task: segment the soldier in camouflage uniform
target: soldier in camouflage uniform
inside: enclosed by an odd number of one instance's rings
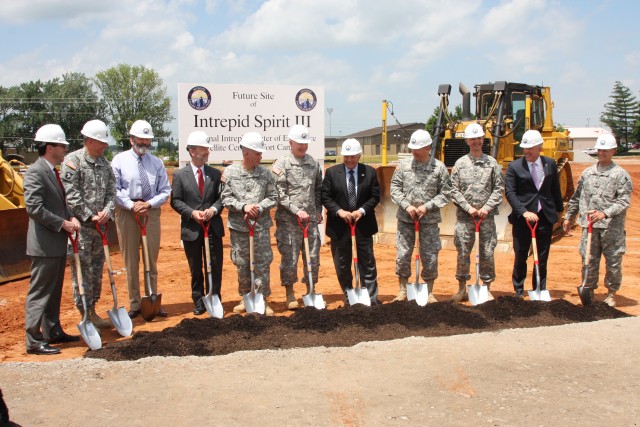
[[[399,292],[394,301],[406,300],[406,285],[411,274],[411,259],[415,242],[415,232],[414,221],[418,219],[420,224],[419,247],[422,264],[421,278],[428,284],[429,302],[438,302],[433,295],[434,280],[438,277],[438,254],[441,248],[438,225],[441,221],[440,209],[444,207],[450,199],[451,185],[449,174],[444,164],[431,156],[432,139],[426,130],[417,130],[412,134],[408,148],[412,149],[413,159],[402,160],[393,175],[390,188],[392,200],[398,206],[396,274],[399,278]]]
[[[593,225],[592,238],[586,284],[592,291],[598,287],[600,258],[605,255],[606,271],[604,282],[608,292],[604,302],[613,307],[615,303],[614,295],[620,289],[622,280],[622,257],[626,252],[625,231],[626,212],[630,204],[630,198],[632,191],[632,182],[629,173],[612,161],[617,145],[614,136],[610,134],[603,134],[597,138],[595,149],[598,149],[598,163],[584,170],[578,182],[577,188],[569,203],[563,224],[564,231],[568,233],[576,216],[580,225],[583,229],[581,242],[579,251],[584,262],[586,251],[588,216]]]
[[[454,231],[454,241],[457,251],[457,262],[456,277],[459,287],[458,292],[452,296],[451,301],[460,302],[467,299],[466,283],[470,278],[470,256],[475,240],[475,221],[481,221],[479,236],[479,274],[484,284],[489,290],[491,284],[495,279],[495,271],[494,252],[497,242],[497,237],[495,221],[504,192],[504,178],[501,167],[493,157],[483,154],[482,149],[484,138],[484,130],[478,123],[470,123],[465,130],[465,138],[470,149],[470,153],[458,159],[453,167],[451,175],[452,187],[452,199],[456,207],[456,216],[457,220]],[[491,301],[493,297],[489,291],[488,296]]]
[[[81,227],[78,242],[78,248],[80,263],[87,299],[87,314],[92,323],[99,328],[106,328],[111,325],[108,321],[99,317],[95,311],[95,305],[101,296],[104,256],[102,239],[96,229],[96,224],[103,226],[114,217],[116,191],[114,174],[110,165],[103,155],[110,139],[107,127],[101,120],[91,120],[85,124],[81,132],[84,137],[84,147],[67,155],[61,169],[61,177],[65,187],[68,205],[74,215],[80,221]],[[74,258],[70,257],[75,304],[82,313],[83,308],[76,277],[76,267]]]
[[[293,286],[297,281],[297,264],[300,252],[304,250],[303,233],[298,223],[300,221],[304,225],[309,223],[308,233],[309,247],[310,254],[305,254],[310,257],[312,272],[312,280],[316,283],[318,279],[320,238],[318,228],[318,224],[322,222],[322,206],[321,202],[322,174],[319,164],[310,155],[306,154],[310,140],[308,129],[302,125],[295,125],[290,129],[288,137],[292,152],[276,160],[272,168],[278,195],[278,203],[275,215],[277,245],[281,256],[280,271],[281,284],[286,288],[286,303],[288,309],[293,310],[299,307],[294,292]],[[307,285],[307,294],[309,290],[307,263],[304,263],[304,275],[302,281]]]
[[[231,258],[238,271],[239,292],[241,296],[250,292],[251,288],[249,228],[245,222],[245,218],[256,221],[254,233],[254,272],[257,291],[264,295],[267,315],[273,315],[273,311],[266,303],[267,297],[271,294],[270,285],[270,267],[273,257],[270,240],[270,228],[273,224],[269,211],[277,202],[277,193],[271,172],[259,164],[265,148],[262,137],[257,132],[249,132],[243,136],[240,143],[243,157],[242,163],[230,165],[225,170],[221,180],[226,183],[221,196],[223,205],[228,208],[228,227],[230,231]],[[232,310],[237,313],[245,312],[244,300]]]

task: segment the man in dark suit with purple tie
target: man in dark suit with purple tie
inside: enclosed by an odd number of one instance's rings
[[[526,222],[533,226],[537,223],[536,236],[539,262],[540,282],[540,290],[546,290],[547,262],[551,241],[553,227],[563,213],[563,200],[559,180],[556,162],[551,158],[540,155],[544,141],[540,133],[535,130],[528,130],[523,136],[520,145],[524,150],[524,157],[510,162],[506,174],[506,197],[513,210],[508,218],[512,225],[513,245],[515,258],[512,278],[516,298],[523,298],[524,284],[527,274],[527,260],[532,238],[531,231]],[[535,275],[532,276],[533,290],[537,287]]]

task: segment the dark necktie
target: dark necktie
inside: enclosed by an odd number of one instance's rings
[[[201,197],[204,197],[204,182],[202,170],[199,167],[197,171],[198,177],[198,185]]]
[[[350,210],[355,210],[357,206],[357,199],[355,182],[354,171],[353,169],[349,171],[348,190],[348,199]]]
[[[53,170],[56,176],[57,181],[61,189],[63,196],[63,197],[66,201],[66,193],[58,170],[54,167]]]
[[[142,158],[141,155],[138,159],[138,166],[140,178],[141,188],[141,196],[144,201],[147,201],[152,198],[151,188],[147,173],[142,163]]]

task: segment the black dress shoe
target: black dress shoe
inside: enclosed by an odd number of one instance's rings
[[[516,291],[514,297],[518,299],[524,299],[523,291]]]
[[[80,339],[80,337],[76,335],[70,335],[64,332],[61,333],[61,334],[49,340],[48,341],[49,344],[56,344],[63,343],[78,342]]]
[[[168,315],[168,314],[165,310],[161,308],[158,313],[157,316],[160,317],[167,317]]]
[[[128,316],[132,319],[136,318],[139,314],[140,316],[140,310],[131,310],[128,312]]]
[[[201,315],[205,313],[206,312],[206,308],[201,306],[196,306],[193,311],[194,315]]]
[[[57,354],[61,353],[60,349],[53,347],[52,347],[47,344],[40,344],[39,346],[34,348],[30,349],[27,350],[27,354],[46,355],[50,355]]]

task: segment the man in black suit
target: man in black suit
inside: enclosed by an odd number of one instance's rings
[[[374,209],[380,199],[380,190],[375,170],[370,166],[358,163],[362,152],[360,144],[356,139],[347,139],[342,146],[343,164],[333,166],[327,170],[322,185],[321,199],[323,205],[327,210],[326,234],[331,238],[331,249],[338,280],[343,292],[352,287],[352,252],[350,223],[356,222],[356,239],[358,263],[362,287],[367,288],[372,304],[378,304],[377,271],[373,248],[373,236],[378,230]]]
[[[222,259],[223,251],[222,238],[224,234],[223,224],[220,217],[223,207],[220,199],[221,191],[221,174],[218,170],[206,165],[211,146],[207,142],[208,136],[202,131],[194,131],[188,136],[187,149],[191,157],[191,162],[176,172],[173,178],[170,206],[181,215],[181,237],[191,274],[191,283],[192,297],[195,307],[193,311],[195,315],[201,315],[206,311],[202,298],[205,293],[204,284],[205,276],[203,272],[204,240],[204,231],[201,224],[206,221],[210,221],[208,228],[211,260],[212,265],[207,267],[211,269],[213,281],[211,285],[214,294],[220,295],[222,272]]]
[[[540,290],[546,290],[547,262],[551,241],[553,226],[563,214],[563,200],[559,182],[556,162],[551,158],[540,155],[544,141],[540,133],[535,130],[528,130],[523,136],[520,145],[524,150],[524,157],[513,161],[509,164],[506,175],[506,196],[513,212],[507,217],[512,225],[513,245],[515,257],[512,277],[516,298],[523,298],[524,281],[527,275],[527,259],[532,238],[531,233],[526,221],[533,225],[537,222],[536,236],[539,262],[540,280]],[[536,279],[534,274],[533,281],[533,290],[537,287]]]
[[[68,144],[63,131],[59,125],[47,124],[37,130],[35,137],[40,158],[28,168],[24,178],[24,196],[27,213],[29,217],[26,252],[32,259],[30,284],[25,306],[26,350],[28,354],[48,355],[61,353],[59,349],[48,344],[79,341],[79,337],[66,334],[62,329],[59,317],[67,249],[67,234],[79,231],[80,225],[67,206],[64,188],[58,170],[54,167],[61,163],[64,158]]]

